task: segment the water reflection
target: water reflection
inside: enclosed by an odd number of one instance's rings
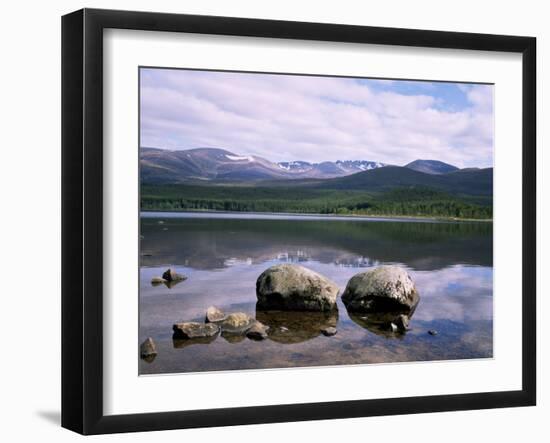
[[[147,254],[141,256],[141,266],[157,266],[175,264],[203,270],[223,269],[238,263],[256,264],[271,260],[301,263],[312,261],[335,264],[345,267],[364,267],[390,262],[403,263],[412,269],[423,270],[440,269],[457,263],[473,265],[492,266],[492,223],[433,223],[353,221],[239,220],[199,219],[169,218],[162,226],[154,219],[141,219],[141,250]],[[169,231],[162,230],[167,226],[171,227]]]
[[[165,286],[170,289],[174,287],[183,281],[185,280],[183,280],[169,281],[166,280],[162,281],[151,281],[151,286],[155,287],[160,286]]]
[[[377,335],[390,339],[396,338],[401,339],[407,331],[402,330],[392,330],[391,324],[396,325],[398,322],[399,314],[393,313],[371,313],[367,314],[363,313],[353,313],[348,311],[349,318],[356,324],[368,331]],[[408,315],[408,321],[412,320],[413,313]]]
[[[303,312],[281,311],[268,311],[256,310],[256,319],[265,325],[269,327],[267,333],[270,340],[283,344],[292,344],[304,342],[319,336],[322,330],[329,327],[336,327],[338,323],[338,311],[324,312]]]
[[[174,338],[172,339],[173,347],[177,349],[183,348],[194,345],[201,345],[212,343],[217,338],[219,334],[215,334],[215,335],[207,337],[203,337],[187,339],[180,339]]]
[[[140,340],[152,337],[157,345],[158,355],[151,363],[140,360],[140,374],[221,370],[436,360],[491,357],[493,353],[492,331],[493,308],[492,226],[488,224],[325,221],[170,219],[160,226],[155,219],[142,219],[141,251],[149,255],[140,257]],[[338,312],[318,313],[267,312],[256,309],[255,283],[258,276],[270,265],[294,261],[324,275],[338,285],[341,292],[354,274],[382,264],[396,263],[406,267],[422,297],[406,333],[394,333],[385,327],[393,318],[350,314],[338,297]],[[172,340],[172,324],[182,321],[203,321],[206,310],[211,304],[220,308],[226,313],[243,312],[269,326],[267,339],[258,342],[246,338],[244,334],[221,333],[217,336],[198,340]],[[171,289],[165,285],[151,286],[151,278],[162,274],[170,265],[189,278]],[[322,336],[321,329],[336,326],[338,333],[331,337]],[[431,329],[438,330],[438,336],[431,336],[426,332]]]

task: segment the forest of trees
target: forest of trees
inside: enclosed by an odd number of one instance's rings
[[[470,197],[458,197],[427,188],[397,188],[386,192],[370,193],[361,191],[325,190],[301,188],[226,186],[167,185],[163,186],[141,186],[141,210],[180,211],[188,210],[201,211],[277,212],[355,215],[380,215],[472,219],[492,219],[492,200],[477,200]]]

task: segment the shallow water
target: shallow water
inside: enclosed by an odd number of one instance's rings
[[[156,342],[158,355],[151,363],[140,359],[141,374],[376,363],[440,360],[493,357],[492,228],[491,223],[450,223],[281,216],[254,217],[247,214],[220,215],[179,213],[175,214],[147,213],[141,218],[140,317],[140,342],[150,335]],[[256,312],[255,282],[262,271],[276,263],[299,263],[332,279],[343,289],[351,276],[375,266],[391,263],[405,266],[416,284],[421,300],[411,320],[411,330],[402,335],[386,332],[357,316],[350,316],[339,298],[337,314]],[[203,321],[206,309],[213,304],[227,312],[244,311],[270,326],[269,339],[259,342],[242,337],[222,336],[200,343],[172,339],[172,324],[179,321]],[[160,275],[170,265],[189,278],[173,287],[150,285],[151,277]],[[327,338],[319,331],[326,326],[337,326],[338,334]],[[428,335],[428,330],[437,330],[436,336]]]

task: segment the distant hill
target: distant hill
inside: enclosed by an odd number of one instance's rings
[[[445,174],[429,174],[416,171],[407,167],[387,166],[385,167],[363,172],[344,177],[309,183],[308,186],[324,189],[356,190],[371,191],[386,191],[395,188],[419,187],[435,189],[455,194],[478,195],[492,195],[493,189],[493,168],[479,169],[458,170]]]
[[[168,150],[153,148],[141,148],[140,153],[141,183],[147,185],[186,184],[228,184],[235,185],[252,184],[263,187],[308,187],[318,189],[347,190],[373,192],[386,191],[398,188],[429,188],[453,194],[492,196],[493,178],[492,168],[481,169],[477,168],[458,169],[454,166],[435,160],[417,160],[402,167],[388,165],[378,162],[362,160],[312,163],[304,161],[299,161],[275,163],[259,156],[236,154],[227,150],[215,148],[201,148],[186,150]]]
[[[444,174],[456,171],[460,169],[455,166],[439,161],[435,160],[423,160],[419,159],[405,165],[405,167],[416,171],[428,174]]]
[[[313,163],[302,161],[285,162],[275,163],[259,156],[241,155],[222,149],[214,148],[202,148],[187,150],[169,150],[143,147],[140,151],[141,183],[152,184],[168,184],[183,183],[191,181],[230,181],[239,182],[269,180],[306,179],[322,179],[340,177],[385,166],[384,163],[362,160]]]

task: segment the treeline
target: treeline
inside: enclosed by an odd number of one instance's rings
[[[269,212],[309,213],[351,215],[374,215],[417,216],[472,219],[492,219],[492,204],[479,204],[434,190],[422,188],[404,188],[382,193],[368,193],[357,191],[329,191],[309,190],[305,188],[290,189],[276,188],[260,188],[229,186],[225,187],[172,185],[168,186],[142,187],[141,210],[180,211],[191,210],[200,211]]]

